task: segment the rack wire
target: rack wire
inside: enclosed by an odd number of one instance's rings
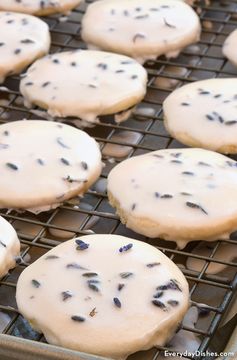
[[[137,108],[128,121],[121,124],[115,124],[110,116],[102,117],[100,123],[96,127],[83,129],[100,143],[102,151],[110,144],[114,146],[126,146],[126,155],[120,159],[104,157],[105,166],[100,179],[86,194],[80,206],[77,198],[52,211],[34,216],[26,212],[20,214],[14,211],[1,210],[0,214],[10,221],[17,230],[22,246],[22,255],[25,260],[33,261],[66,238],[70,238],[76,235],[88,234],[91,230],[98,233],[120,234],[130,236],[151,243],[161,250],[181,267],[190,285],[190,294],[193,304],[206,303],[209,307],[208,321],[198,322],[195,328],[182,325],[183,330],[190,331],[199,336],[200,340],[199,352],[205,352],[221,322],[236,291],[237,281],[236,269],[237,265],[234,261],[224,261],[216,256],[219,247],[223,244],[235,245],[237,250],[237,234],[233,234],[229,240],[217,241],[207,257],[192,253],[195,243],[191,243],[183,250],[179,250],[173,242],[168,242],[158,239],[149,239],[132,232],[123,226],[108,203],[105,187],[107,174],[117,163],[129,157],[162,148],[173,148],[183,146],[168,135],[164,128],[162,118],[162,102],[171,91],[185,84],[196,80],[220,77],[236,77],[237,71],[223,56],[221,50],[224,39],[237,25],[237,1],[225,0],[227,1],[212,1],[209,5],[201,1],[195,7],[201,18],[203,29],[200,42],[196,45],[186,48],[178,58],[170,60],[161,57],[154,61],[149,61],[145,64],[149,77],[147,94],[144,100]],[[17,312],[15,300],[15,289],[18,276],[27,264],[23,263],[19,265],[0,281],[0,312],[6,316],[7,320],[0,330],[0,355],[7,356],[6,348],[11,354],[11,349],[16,348],[9,359],[13,359],[19,349],[31,359],[82,359],[78,353],[46,345],[43,337],[29,329],[29,325]],[[53,16],[42,18],[49,24],[52,37],[51,53],[77,48],[86,48],[80,37],[80,22],[86,7],[91,1],[86,1],[85,4],[74,10],[68,17]],[[1,87],[0,96],[0,123],[24,118],[28,119],[41,118],[24,107],[19,90],[19,76],[13,76],[5,81],[5,92]],[[201,271],[190,270],[183,266],[188,257],[204,261]],[[145,353],[143,360],[157,360],[160,352],[171,349],[167,346],[157,348]],[[211,263],[219,264],[227,269],[227,273],[208,274],[207,269]],[[135,141],[121,140],[125,134],[137,134]],[[74,220],[65,225],[61,221],[63,216]],[[203,359],[203,355],[196,355],[195,360]],[[17,359],[24,358],[18,353]],[[130,359],[137,360],[136,354]],[[207,293],[211,294],[210,298],[205,297]],[[33,340],[43,344],[39,346]],[[1,333],[10,336],[5,338]],[[65,124],[69,121],[64,119]]]

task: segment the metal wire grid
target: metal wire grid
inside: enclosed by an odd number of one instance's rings
[[[92,205],[89,207],[78,207],[79,200],[75,199],[52,211],[35,216],[24,213],[1,211],[0,213],[16,227],[22,244],[22,255],[25,259],[29,253],[32,261],[59,243],[55,232],[64,231],[70,232],[68,239],[74,235],[88,234],[88,228],[98,233],[122,234],[146,241],[156,246],[180,266],[188,257],[203,260],[203,266],[200,272],[181,267],[190,285],[190,293],[193,304],[205,302],[209,305],[209,317],[204,326],[201,321],[194,329],[182,325],[183,330],[190,331],[200,336],[201,342],[199,350],[203,352],[207,349],[223,317],[234,294],[237,284],[236,263],[219,259],[215,256],[222,243],[236,245],[237,234],[232,234],[231,239],[217,241],[209,256],[203,256],[191,253],[194,244],[190,244],[183,250],[178,250],[174,243],[160,240],[151,240],[130,231],[123,226],[108,203],[105,190],[94,186],[85,196],[83,202]],[[202,3],[196,7],[204,26],[199,47],[185,49],[177,59],[168,60],[162,57],[155,61],[147,62],[146,66],[149,76],[147,96],[128,121],[119,125],[115,124],[109,116],[101,118],[101,123],[92,128],[84,129],[101,144],[102,152],[107,144],[128,146],[128,157],[144,153],[161,148],[168,148],[181,147],[181,144],[169,137],[163,126],[162,117],[162,103],[166,96],[174,89],[186,83],[201,79],[220,77],[233,77],[237,75],[237,70],[224,59],[221,52],[223,41],[230,32],[237,27],[237,1],[232,1],[213,1],[210,6]],[[12,335],[12,344],[15,336],[41,341],[45,341],[43,337],[35,333],[28,331],[28,326],[17,312],[14,297],[17,278],[27,264],[21,264],[0,281],[0,310],[11,317],[1,333]],[[50,26],[52,38],[51,53],[85,46],[80,37],[80,20],[88,3],[93,1],[87,1],[84,5],[73,11],[67,19],[61,19],[57,16],[43,18]],[[19,77],[15,76],[7,79],[4,85],[9,89],[0,93],[0,122],[5,122],[25,118],[29,119],[36,118],[34,114],[23,106],[21,97],[18,89]],[[62,213],[80,217],[80,227],[77,226],[77,221],[69,226],[60,225],[60,221],[56,221]],[[210,262],[226,266],[229,271],[228,276],[219,273],[214,275],[206,274]],[[118,141],[114,136],[119,131],[139,134],[139,138],[136,142]],[[99,181],[104,182],[110,169],[125,158],[112,160],[104,158],[105,166]],[[146,353],[144,360],[156,360],[161,350],[169,350],[169,346],[151,350]],[[162,87],[162,79],[173,81],[168,89],[166,85]],[[207,292],[213,295],[208,302],[202,294]],[[196,360],[203,359],[203,356],[196,356]],[[143,109],[152,109],[149,113]]]

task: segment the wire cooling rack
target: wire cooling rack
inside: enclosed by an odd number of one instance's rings
[[[234,295],[237,283],[236,268],[237,264],[232,261],[224,260],[217,256],[218,250],[223,243],[237,246],[237,234],[232,234],[230,240],[217,241],[210,251],[209,256],[202,256],[191,252],[198,243],[191,243],[183,250],[179,250],[174,243],[156,239],[151,240],[134,233],[123,226],[108,203],[106,192],[106,178],[110,170],[119,162],[128,157],[163,148],[181,147],[181,144],[169,137],[164,128],[162,118],[162,102],[171,91],[184,84],[197,80],[220,77],[237,77],[237,71],[222,55],[221,48],[226,36],[237,27],[237,1],[211,1],[210,5],[201,1],[196,7],[204,27],[199,44],[186,48],[177,59],[168,60],[163,57],[146,63],[149,78],[147,94],[144,100],[137,108],[129,120],[119,125],[114,123],[111,116],[103,117],[100,124],[85,130],[99,142],[104,155],[105,166],[99,180],[85,195],[79,207],[79,199],[73,199],[55,210],[34,216],[26,212],[20,214],[13,211],[9,212],[2,210],[0,214],[10,221],[16,229],[22,244],[22,255],[26,262],[32,262],[57,244],[76,235],[88,234],[91,230],[97,233],[121,234],[133,237],[153,244],[173,260],[181,268],[190,284],[190,294],[193,304],[205,303],[210,307],[205,321],[198,321],[195,327],[181,325],[182,329],[191,332],[199,338],[200,344],[199,351],[203,352],[208,349],[211,341],[223,318]],[[0,337],[0,358],[6,360],[47,359],[73,360],[90,359],[75,352],[45,344],[45,339],[39,334],[31,330],[29,324],[17,313],[15,299],[15,289],[18,276],[27,264],[19,265],[0,281]],[[43,19],[50,25],[52,39],[51,53],[77,48],[86,48],[80,37],[81,19],[88,3],[93,1],[86,1],[84,5],[75,10],[67,17],[51,16]],[[29,119],[40,118],[40,113],[36,115],[24,107],[19,91],[19,76],[6,79],[4,85],[7,89],[0,91],[0,123],[24,118]],[[168,346],[154,349],[141,355],[134,355],[130,359],[157,360],[162,350],[170,350]],[[203,261],[200,271],[189,270],[185,265],[187,257]],[[210,264],[225,267],[225,271],[211,274],[207,271]],[[122,149],[121,159],[106,156],[112,149],[118,153]],[[203,355],[196,355],[195,360],[205,359]]]

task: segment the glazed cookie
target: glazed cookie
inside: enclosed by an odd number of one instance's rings
[[[8,270],[16,266],[16,258],[19,254],[20,252],[20,243],[17,236],[16,232],[10,223],[0,216],[0,233],[1,231],[0,240],[0,278],[5,275],[7,274]]]
[[[184,86],[172,92],[165,100],[163,106],[165,125],[168,132],[175,138],[186,145],[205,148],[223,153],[237,153],[237,78],[231,78],[229,79],[213,79],[194,82]]]
[[[49,115],[65,117],[70,116],[75,116],[90,122],[95,122],[98,116],[119,113],[120,116],[116,118],[118,122],[127,119],[126,114],[127,110],[137,104],[144,96],[146,92],[147,73],[142,66],[132,59],[124,56],[104,52],[88,50],[78,50],[76,51],[66,52],[49,56],[39,60],[30,67],[25,77],[21,82],[20,89],[26,101],[26,105],[36,104],[48,110]],[[121,116],[122,111],[125,116]]]
[[[6,12],[0,12],[0,29],[1,27],[0,36],[0,83],[2,83],[6,76],[18,73],[31,63],[36,59],[44,55],[49,51],[50,43],[50,35],[48,25],[40,19],[29,15]]]
[[[230,33],[230,34],[226,39],[223,45],[223,50],[222,48],[223,53],[233,65],[237,66],[237,55],[236,51],[237,43],[237,29]]]
[[[82,195],[99,176],[101,171],[102,164],[100,151],[97,143],[88,135],[84,132],[73,127],[66,125],[48,121],[32,120],[25,120],[8,123],[0,126],[0,143],[1,155],[0,166],[1,170],[0,185],[0,208],[26,209],[33,212],[45,211],[57,206],[65,200],[77,195]]]
[[[46,15],[54,13],[66,13],[80,4],[82,0],[43,0],[45,1],[37,0],[0,0],[0,10],[12,11],[31,14],[40,15]]]
[[[173,57],[177,57],[183,48],[199,40],[201,28],[198,16],[190,6],[181,1],[173,0],[100,0],[89,5],[82,21],[82,37],[89,47],[101,49],[130,56],[142,63],[149,59],[155,59],[164,53],[168,58]]]
[[[111,205],[116,208],[121,220],[129,228],[137,232],[152,238],[159,237],[168,240],[176,241],[179,247],[183,248],[189,241],[198,240],[212,241],[221,238],[225,239],[229,238],[229,234],[237,229],[237,162],[217,153],[201,149],[169,149],[167,150],[160,150],[131,158],[117,165],[110,173],[108,179],[108,194]]]
[[[130,354],[140,350],[145,350],[157,345],[164,345],[172,336],[188,308],[189,302],[189,294],[187,281],[176,265],[160,251],[148,244],[122,236],[103,234],[99,235],[90,235],[67,241],[51,250],[23,271],[18,281],[16,297],[19,310],[30,322],[33,328],[42,332],[49,343],[70,348],[84,352],[121,360],[126,358]]]

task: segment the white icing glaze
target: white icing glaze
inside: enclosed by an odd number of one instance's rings
[[[20,249],[20,243],[18,239],[17,235],[14,229],[11,224],[2,217],[0,215],[0,278],[6,274],[7,274],[8,270],[14,267],[15,267],[15,257],[19,255]]]
[[[48,342],[88,353],[100,355],[116,359],[123,359],[130,354],[139,350],[148,349],[155,345],[162,345],[171,338],[176,328],[187,310],[189,303],[188,285],[183,275],[176,265],[161,252],[148,244],[117,235],[106,235],[102,234],[86,236],[79,238],[89,245],[89,249],[76,250],[75,240],[67,241],[53,249],[23,271],[18,281],[16,297],[19,310],[31,323],[34,328],[43,332]],[[152,303],[154,294],[160,291],[157,287],[170,284],[172,278],[177,283],[181,290],[168,288],[155,300],[165,305],[164,309]],[[77,263],[88,270],[67,268],[67,264]],[[120,253],[119,248],[129,244],[133,244],[132,249]],[[62,291],[70,291],[72,296],[63,301]],[[83,317],[85,321],[73,321],[71,317],[76,315]],[[86,277],[81,275],[90,272],[96,272],[98,276]],[[121,273],[133,272],[131,276],[122,279]],[[119,299],[121,308],[115,305],[113,298]],[[94,284],[99,291],[91,289],[88,284]],[[179,301],[174,305],[168,304],[169,300]],[[118,284],[126,284],[119,292]],[[49,256],[58,256],[59,258],[46,259]],[[89,282],[97,279],[99,283]]]
[[[167,131],[176,139],[187,145],[200,147],[225,153],[237,153],[237,114],[236,110],[237,102],[237,79],[233,78],[227,79],[213,79],[194,82],[180,88],[171,93],[166,99],[163,104],[165,123]]]
[[[226,39],[223,45],[222,52],[223,50],[223,53],[233,65],[237,66],[237,56],[236,52],[237,42],[237,29],[230,33],[230,34]]]
[[[200,26],[199,18],[189,5],[177,0],[137,0],[133,1],[127,0],[100,0],[89,5],[85,14],[82,20],[82,38],[92,47],[128,55],[136,59],[142,63],[149,59],[155,59],[160,55],[164,54],[168,57],[177,57],[182,48],[188,45],[199,40],[201,27]]]
[[[45,1],[37,0],[19,0],[21,1],[13,0],[0,0],[0,10],[12,11],[31,14],[42,15],[50,14],[60,12],[64,13],[72,9],[80,4],[82,0],[43,0]]]
[[[50,37],[48,25],[40,19],[29,15],[6,12],[0,12],[0,26],[1,30],[0,37],[0,84],[4,81],[5,77],[11,74],[18,73],[35,60],[35,59],[44,55],[49,51],[50,43]]]
[[[117,113],[126,110],[142,100],[146,92],[147,75],[146,71],[142,66],[132,59],[122,55],[118,55],[99,51],[79,50],[78,51],[66,52],[48,56],[35,62],[28,70],[26,76],[21,80],[20,89],[25,99],[27,105],[36,104],[47,109],[50,115],[63,117],[70,116],[75,116],[80,118],[89,122],[96,122],[99,115],[104,115]],[[125,114],[124,118],[117,118],[117,121],[122,121],[126,119],[129,114]]]
[[[237,257],[236,248],[236,244],[230,244],[220,243],[214,257],[212,258],[220,261],[229,262],[233,261]],[[196,255],[210,257],[216,244],[208,244],[201,242],[191,251]],[[200,273],[207,262],[198,258],[188,257],[186,265],[188,269],[196,271]],[[205,272],[207,274],[215,274],[221,272],[228,266],[220,263],[210,262]]]
[[[171,149],[167,150],[160,150],[131,158],[122,162],[111,171],[108,177],[108,191],[110,203],[116,207],[122,221],[133,230],[150,237],[159,237],[177,242],[180,247],[184,247],[188,241],[204,239],[211,241],[220,238],[228,238],[228,234],[237,229],[237,163],[223,155],[200,149]]]
[[[0,178],[0,207],[20,209],[29,209],[34,212],[45,211],[58,205],[67,199],[79,194],[83,194],[88,188],[99,176],[102,168],[101,157],[100,151],[96,142],[84,132],[70,126],[49,121],[33,120],[10,122],[0,126],[0,143],[1,159],[0,164],[2,176]]]

